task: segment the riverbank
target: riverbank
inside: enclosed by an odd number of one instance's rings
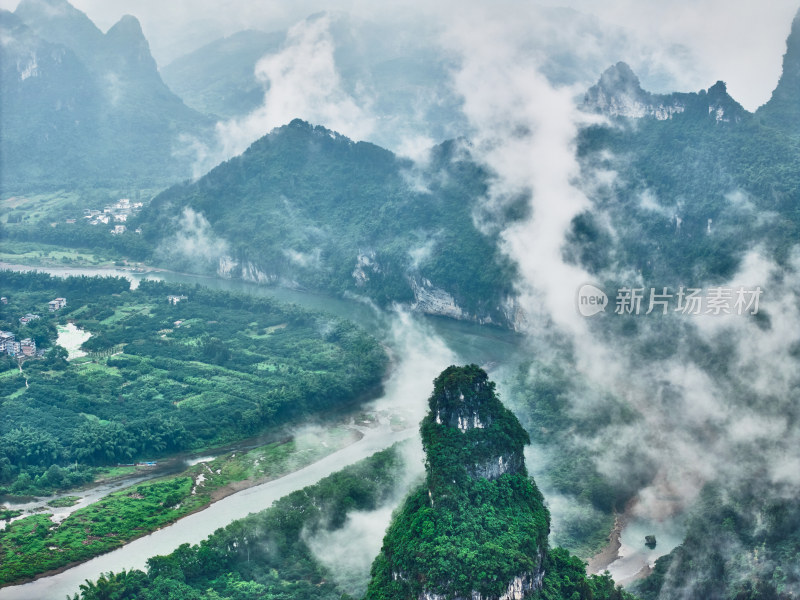
[[[598,574],[608,571],[616,582],[624,587],[650,575],[656,560],[669,552],[683,541],[685,534],[685,526],[683,517],[679,515],[654,519],[642,516],[637,509],[637,503],[635,498],[627,504],[623,513],[615,515],[614,526],[609,535],[607,544],[589,560],[586,569],[588,574]],[[656,541],[653,545],[646,544],[649,535]]]
[[[47,576],[41,575],[29,583],[4,587],[0,591],[0,600],[63,600],[65,594],[74,591],[87,579],[95,580],[104,572],[146,568],[147,559],[155,555],[168,554],[184,543],[197,544],[213,532],[235,520],[269,507],[277,499],[317,482],[323,478],[394,444],[414,436],[416,427],[394,432],[386,423],[377,427],[364,429],[362,439],[292,473],[233,494],[199,511],[114,550],[72,567],[55,569]]]
[[[21,583],[57,574],[171,524],[238,492],[284,476],[315,462],[362,439],[363,433],[354,428],[340,426],[326,430],[317,427],[298,434],[292,440],[270,444],[244,452],[236,451],[217,457],[209,457],[178,474],[153,480],[113,492],[99,501],[84,507],[64,507],[69,513],[63,517],[55,512],[34,514],[12,522],[0,535],[3,557],[0,566],[0,585]]]
[[[363,427],[364,439],[308,466],[283,477],[230,494],[201,510],[116,549],[73,567],[57,569],[60,574],[49,577],[39,576],[35,582],[5,587],[0,592],[0,599],[41,600],[63,600],[66,591],[74,591],[87,579],[96,579],[103,572],[134,568],[145,569],[147,559],[153,555],[169,553],[183,543],[198,543],[210,534],[234,520],[267,507],[274,500],[310,484],[395,442],[415,435],[419,419],[426,409],[430,381],[449,364],[466,363],[506,367],[520,361],[520,335],[498,329],[487,330],[476,324],[407,314],[401,311],[381,312],[366,304],[302,291],[262,286],[247,282],[159,272],[154,276],[177,283],[200,283],[213,288],[294,303],[308,309],[324,311],[360,324],[392,350],[393,360],[379,398],[370,404],[378,417],[375,427]],[[100,269],[40,268],[54,275],[119,275],[135,281],[141,278],[139,274]],[[356,418],[357,425],[366,425]]]
[[[621,537],[626,521],[624,515],[616,514],[615,517],[614,525],[608,537],[608,543],[596,554],[588,560],[586,570],[588,574],[598,574],[603,572],[614,562],[620,558],[619,551],[622,546]]]

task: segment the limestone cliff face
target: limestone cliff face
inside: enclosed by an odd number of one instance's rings
[[[421,424],[421,436],[426,455],[426,482],[409,497],[387,532],[382,551],[373,565],[373,577],[366,596],[367,600],[521,600],[533,596],[542,586],[549,528],[549,516],[542,497],[525,468],[523,450],[529,439],[516,417],[503,406],[485,372],[474,364],[463,367],[449,367],[434,382],[434,390],[429,400],[430,411]]]
[[[589,111],[601,113],[611,117],[642,118],[653,118],[657,120],[668,120],[684,113],[689,115],[713,119],[717,123],[738,123],[749,115],[743,107],[728,95],[725,83],[719,80],[707,90],[694,93],[653,94],[642,89],[638,78],[626,63],[620,62],[605,71],[601,76],[597,84],[591,87],[585,95],[583,108]]]
[[[493,480],[505,474],[527,474],[524,463],[523,448],[528,441],[527,434],[512,415],[502,405],[494,393],[494,385],[480,368],[466,367],[462,369],[447,369],[437,380],[438,384],[430,400],[430,415],[423,423],[423,444],[438,444],[442,438],[449,437],[462,446],[462,461],[465,472],[472,477]],[[429,464],[436,466],[438,459],[434,456],[428,456]],[[452,436],[454,430],[461,432],[462,436]],[[515,441],[504,439],[511,434]],[[496,422],[502,420],[502,425]]]
[[[544,572],[541,568],[534,573],[530,573],[515,577],[508,586],[507,591],[498,597],[490,596],[485,596],[474,590],[469,597],[457,598],[453,600],[523,600],[540,589],[541,589]],[[447,595],[425,591],[419,598],[419,600],[450,600]]]
[[[799,9],[792,23],[791,31],[786,43],[786,52],[783,57],[782,72],[780,79],[769,101],[755,112],[766,123],[783,128],[789,132],[796,133],[800,130],[800,104],[798,100],[800,96],[800,11]]]
[[[610,116],[619,116],[633,118],[653,117],[659,120],[669,119],[675,114],[682,113],[686,107],[685,102],[675,95],[659,95],[648,93],[642,89],[638,78],[626,63],[620,62],[605,71],[601,76],[597,84],[590,88],[585,97],[585,107]]]

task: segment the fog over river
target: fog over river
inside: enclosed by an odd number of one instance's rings
[[[306,487],[335,472],[399,441],[418,436],[417,424],[425,412],[433,378],[449,364],[475,363],[484,367],[497,383],[502,399],[504,380],[530,353],[522,336],[509,331],[449,319],[410,314],[402,310],[382,311],[369,304],[354,300],[337,299],[301,291],[260,286],[244,282],[166,272],[155,272],[144,275],[114,269],[64,268],[37,268],[57,276],[80,275],[115,275],[127,277],[136,286],[143,277],[183,283],[200,283],[212,288],[271,297],[315,310],[323,310],[358,323],[386,345],[393,359],[393,365],[381,396],[370,404],[383,417],[381,425],[373,428],[363,428],[364,437],[357,442],[289,475],[236,493],[173,524],[106,554],[58,574],[26,584],[0,589],[0,600],[63,600],[66,595],[74,593],[86,579],[95,579],[103,572],[145,567],[146,559],[154,555],[169,553],[184,543],[198,543],[219,528],[247,515],[267,508],[276,500],[296,490]],[[410,427],[401,431],[391,431],[386,415],[403,416]],[[33,268],[0,263],[0,269],[30,270]],[[659,556],[672,548],[660,543]],[[552,520],[557,521],[559,515],[554,512]]]

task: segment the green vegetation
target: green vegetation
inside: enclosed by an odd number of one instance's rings
[[[95,582],[86,581],[72,600],[98,600],[106,598],[153,600],[166,598],[200,600],[249,600],[253,598],[283,598],[287,600],[338,600],[353,599],[334,583],[335,579],[309,547],[309,541],[321,533],[340,530],[354,511],[370,511],[385,505],[396,493],[395,474],[402,469],[403,453],[392,447],[277,501],[271,508],[231,524],[194,547],[185,544],[170,555],[150,558],[146,572],[137,571],[105,574]],[[434,506],[462,507],[458,515],[445,508],[430,522],[412,532],[402,533],[396,523],[408,516],[409,505],[420,504],[420,514],[432,516],[426,486],[413,491],[397,514],[384,542],[384,553],[392,536],[414,538],[418,547],[427,548],[440,542],[445,545],[456,529],[472,540],[485,536],[486,563],[470,575],[474,580],[495,572],[506,575],[500,555],[519,565],[531,560],[545,571],[540,590],[530,597],[545,600],[633,600],[632,596],[617,588],[609,576],[586,576],[583,563],[562,549],[546,550],[548,515],[533,481],[524,476],[524,464],[518,463],[519,472],[504,474],[492,481],[470,477],[464,464],[453,472],[481,495],[470,498],[449,498],[442,492],[456,493],[458,486],[444,482],[436,490]],[[480,416],[487,423],[494,418],[510,428],[495,449],[515,450],[526,436],[494,394],[493,385],[477,367],[472,366],[459,373],[453,366],[436,383],[461,381],[465,392],[473,388],[466,379],[476,376],[482,385]],[[447,561],[458,575],[461,561],[472,563],[475,552],[481,550],[461,542],[451,553],[443,545],[437,554],[440,561]],[[467,444],[452,449],[440,444],[437,451],[484,454],[486,448],[470,448]],[[493,533],[476,532],[455,516],[476,519]],[[405,597],[377,589],[374,580],[366,597],[386,597],[395,600]],[[508,542],[535,553],[525,558],[523,552],[509,552]],[[376,561],[372,573],[381,568],[383,554]],[[483,517],[478,515],[477,504],[484,509]],[[426,419],[436,425],[433,413]],[[537,558],[537,547],[544,552]],[[433,534],[440,527],[440,537]]]
[[[452,294],[465,311],[503,322],[505,318],[498,307],[512,291],[513,265],[498,249],[496,234],[486,235],[477,230],[472,218],[476,202],[486,190],[486,173],[463,157],[458,143],[446,143],[433,150],[429,171],[418,174],[428,191],[415,191],[408,178],[417,176],[412,163],[370,143],[357,143],[324,128],[296,120],[255,142],[245,153],[222,164],[196,182],[177,185],[157,196],[142,212],[137,220],[150,247],[156,250],[153,259],[183,270],[216,272],[221,254],[227,254],[237,265],[230,274],[256,278],[256,270],[269,280],[294,281],[306,287],[336,294],[347,292],[370,296],[380,304],[414,301],[411,279],[422,285],[424,279]],[[176,236],[186,236],[217,252],[187,253]]]
[[[8,509],[0,505],[0,520],[4,520],[7,521],[11,519],[21,515],[22,511],[18,510],[14,510]]]
[[[200,136],[211,123],[209,119],[188,108],[162,82],[136,18],[127,16],[104,34],[84,14],[64,1],[55,12],[46,4],[23,1],[14,13],[2,10],[0,20],[6,42],[0,61],[3,101],[3,110],[0,117],[3,192],[79,189],[91,182],[95,187],[161,187],[190,175],[191,154],[176,154],[180,134]],[[33,69],[33,77],[19,77],[24,69]]]
[[[795,209],[800,176],[800,139],[793,133],[765,125],[761,119],[746,112],[725,112],[731,122],[717,122],[708,110],[714,93],[732,103],[722,83],[698,95],[694,94],[685,111],[668,120],[640,119],[633,126],[620,119],[619,127],[595,126],[583,130],[579,139],[579,155],[587,172],[596,168],[613,169],[621,175],[614,184],[595,193],[593,210],[582,215],[573,222],[570,255],[593,273],[600,275],[614,264],[616,272],[633,269],[643,277],[643,286],[676,286],[690,281],[696,286],[723,282],[735,272],[744,253],[757,242],[780,263],[785,263],[800,231],[800,217]],[[594,218],[600,209],[609,217],[616,236],[613,240]]]
[[[60,523],[51,523],[49,514],[38,514],[13,522],[0,533],[0,548],[3,553],[0,562],[0,585],[22,580],[73,562],[80,562],[120,546],[137,537],[151,532],[207,505],[226,494],[226,487],[247,480],[253,484],[278,477],[311,463],[353,441],[353,433],[343,428],[317,433],[314,440],[303,439],[271,444],[245,452],[233,452],[194,466],[179,475],[147,482],[112,493],[87,507],[75,511]],[[68,497],[47,503],[53,507],[74,505],[77,497]]]
[[[764,501],[763,491],[771,484],[764,473],[753,475],[751,480],[737,486],[714,484],[706,486],[696,504],[692,507],[685,541],[669,554],[658,559],[652,575],[632,587],[643,600],[675,600],[688,597],[705,598],[712,600],[782,600],[793,598],[800,582],[800,577],[793,567],[800,557],[800,508],[795,498],[775,498]]]
[[[80,499],[78,496],[67,496],[48,501],[47,505],[54,508],[66,507],[70,507],[75,505]]]
[[[87,582],[73,598],[83,600],[98,600],[109,597],[160,600],[167,598],[199,600],[250,600],[254,598],[283,598],[295,600],[340,600],[347,597],[332,581],[330,572],[320,563],[309,547],[308,540],[320,532],[334,531],[343,527],[350,512],[373,510],[387,503],[395,492],[395,475],[402,467],[402,454],[391,448],[332,475],[315,484],[278,500],[271,508],[230,524],[196,546],[183,545],[169,556],[157,556],[148,560],[147,574],[140,571],[105,575],[96,582]]]
[[[530,441],[515,416],[501,404],[485,372],[473,364],[466,367],[449,367],[434,382],[434,390],[429,400],[430,411],[421,424],[422,443],[426,453],[426,481],[409,495],[388,529],[380,555],[375,560],[365,600],[394,600],[418,598],[427,593],[452,597],[501,597],[514,581],[531,598],[619,599],[631,597],[615,587],[609,577],[586,577],[583,563],[563,550],[548,551],[549,515],[537,486],[527,475],[521,450]]]
[[[4,262],[17,265],[27,265],[48,267],[67,266],[110,266],[116,258],[106,250],[92,251],[86,251],[60,246],[30,242],[14,242],[6,240],[0,249],[0,262]]]
[[[351,403],[378,389],[387,359],[378,343],[350,323],[269,300],[211,291],[200,287],[175,286],[145,281],[133,292],[124,278],[54,278],[40,274],[4,273],[2,294],[9,297],[9,304],[0,306],[0,328],[34,338],[43,348],[54,341],[56,323],[70,319],[93,335],[84,345],[91,357],[67,363],[58,353],[24,363],[21,374],[11,358],[0,361],[6,372],[0,379],[0,393],[6,418],[0,426],[0,484],[13,494],[43,493],[78,485],[94,477],[93,467],[106,467],[226,443]],[[68,305],[55,313],[47,313],[47,300],[60,296],[68,298]],[[36,309],[42,318],[22,327],[16,316]],[[175,305],[166,301],[169,294],[189,297]]]

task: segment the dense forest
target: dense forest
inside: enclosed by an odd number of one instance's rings
[[[83,344],[90,356],[68,362],[60,351],[46,352],[44,360],[27,360],[19,367],[15,359],[3,357],[0,390],[5,418],[0,429],[0,483],[8,493],[43,493],[78,483],[90,476],[92,466],[124,463],[227,442],[348,404],[377,391],[388,361],[378,342],[350,323],[265,299],[213,291],[197,286],[179,286],[144,280],[135,291],[124,278],[53,278],[44,274],[3,273],[3,293],[10,301],[0,308],[0,329],[33,336],[45,346],[54,344],[55,324],[69,321],[93,335]],[[68,298],[68,305],[54,313],[47,312],[47,301],[59,296]],[[36,310],[42,318],[22,327],[16,317]],[[185,297],[175,305],[167,301],[167,296]]]
[[[486,191],[486,173],[468,158],[462,143],[452,141],[433,148],[429,166],[422,172],[414,163],[372,144],[354,141],[322,127],[296,120],[255,142],[245,153],[222,164],[196,182],[177,185],[157,196],[139,216],[144,238],[156,249],[154,259],[165,258],[187,270],[213,272],[271,282],[289,282],[338,294],[349,292],[367,296],[382,304],[420,300],[419,288],[445,290],[468,317],[504,322],[502,305],[511,293],[512,263],[498,251],[496,234],[481,232],[473,221],[474,202]],[[182,240],[188,235],[201,256],[188,254]]]

